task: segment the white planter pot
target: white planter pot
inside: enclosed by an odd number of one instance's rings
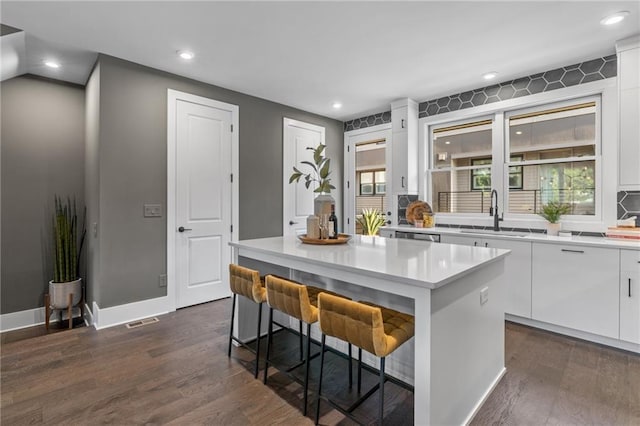
[[[547,223],[547,235],[556,236],[558,236],[558,234],[561,229],[561,223]]]
[[[314,200],[314,215],[319,217],[317,218],[322,218],[322,215],[327,215],[327,218],[331,213],[331,206],[335,205],[335,201],[333,197],[329,194],[322,194],[317,196]]]
[[[73,294],[72,306],[76,305],[81,301],[82,295],[82,278],[74,281],[58,283],[51,281],[49,283],[49,287],[50,307],[53,309],[65,309],[68,307],[69,299],[69,294]]]

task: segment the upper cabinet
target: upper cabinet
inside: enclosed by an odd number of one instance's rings
[[[391,189],[394,194],[417,194],[418,190],[418,103],[410,99],[401,99],[392,103],[392,139],[391,144],[387,144],[387,169],[391,172],[386,174],[391,178]]]
[[[640,35],[622,40],[616,43],[618,66],[619,114],[619,169],[618,182],[620,190],[640,190],[640,167],[637,166],[640,154]]]

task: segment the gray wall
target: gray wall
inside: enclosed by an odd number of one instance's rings
[[[48,282],[52,277],[51,246],[51,214],[54,194],[75,196],[79,206],[83,206],[84,180],[84,91],[82,87],[26,76],[11,79],[1,83],[1,203],[1,248],[2,258],[0,310],[2,314],[41,307]]]
[[[94,278],[99,285],[95,292],[99,306],[103,308],[166,295],[166,289],[158,287],[158,275],[166,272],[166,218],[142,218],[143,203],[161,203],[166,210],[166,177],[167,89],[171,88],[239,106],[240,115],[239,238],[244,239],[282,235],[282,190],[283,174],[282,130],[283,116],[326,127],[327,155],[332,159],[333,183],[339,189],[332,194],[338,203],[337,210],[341,212],[343,155],[343,123],[264,100],[145,67],[112,57],[99,55],[99,98],[92,101],[99,103],[99,144],[98,199],[99,211],[98,238],[90,238],[91,245],[99,249],[99,276]]]

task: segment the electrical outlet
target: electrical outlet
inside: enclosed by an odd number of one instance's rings
[[[167,286],[167,275],[165,274],[160,274],[158,278],[158,284],[160,288],[163,288]]]
[[[488,302],[489,293],[489,289],[488,287],[484,287],[480,292],[480,304],[483,305]]]
[[[162,217],[162,209],[160,204],[144,204],[144,217]]]

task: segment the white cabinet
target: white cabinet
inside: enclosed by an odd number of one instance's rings
[[[396,231],[392,230],[381,228],[379,232],[379,234],[381,237],[390,238],[394,238],[395,236],[395,232]]]
[[[632,250],[620,250],[620,339],[629,342],[640,344],[640,251]]]
[[[636,36],[620,41],[616,45],[618,60],[619,129],[619,189],[635,190],[640,189],[640,167],[638,167],[638,158],[640,158],[640,123],[638,119],[640,115],[640,36]]]
[[[613,249],[568,245],[533,243],[532,256],[532,319],[616,339],[619,338],[619,249]]]
[[[444,234],[441,237],[441,242],[444,243],[496,248],[511,250],[511,254],[505,259],[505,269],[504,274],[507,287],[507,301],[505,309],[506,313],[523,317],[531,318],[531,261],[532,243],[527,241],[518,241],[501,239],[485,238],[480,238],[469,236],[448,235]]]
[[[417,194],[418,186],[418,104],[410,99],[402,99],[392,103],[392,138],[391,143],[387,145],[386,152],[387,174],[393,196],[397,194]]]

